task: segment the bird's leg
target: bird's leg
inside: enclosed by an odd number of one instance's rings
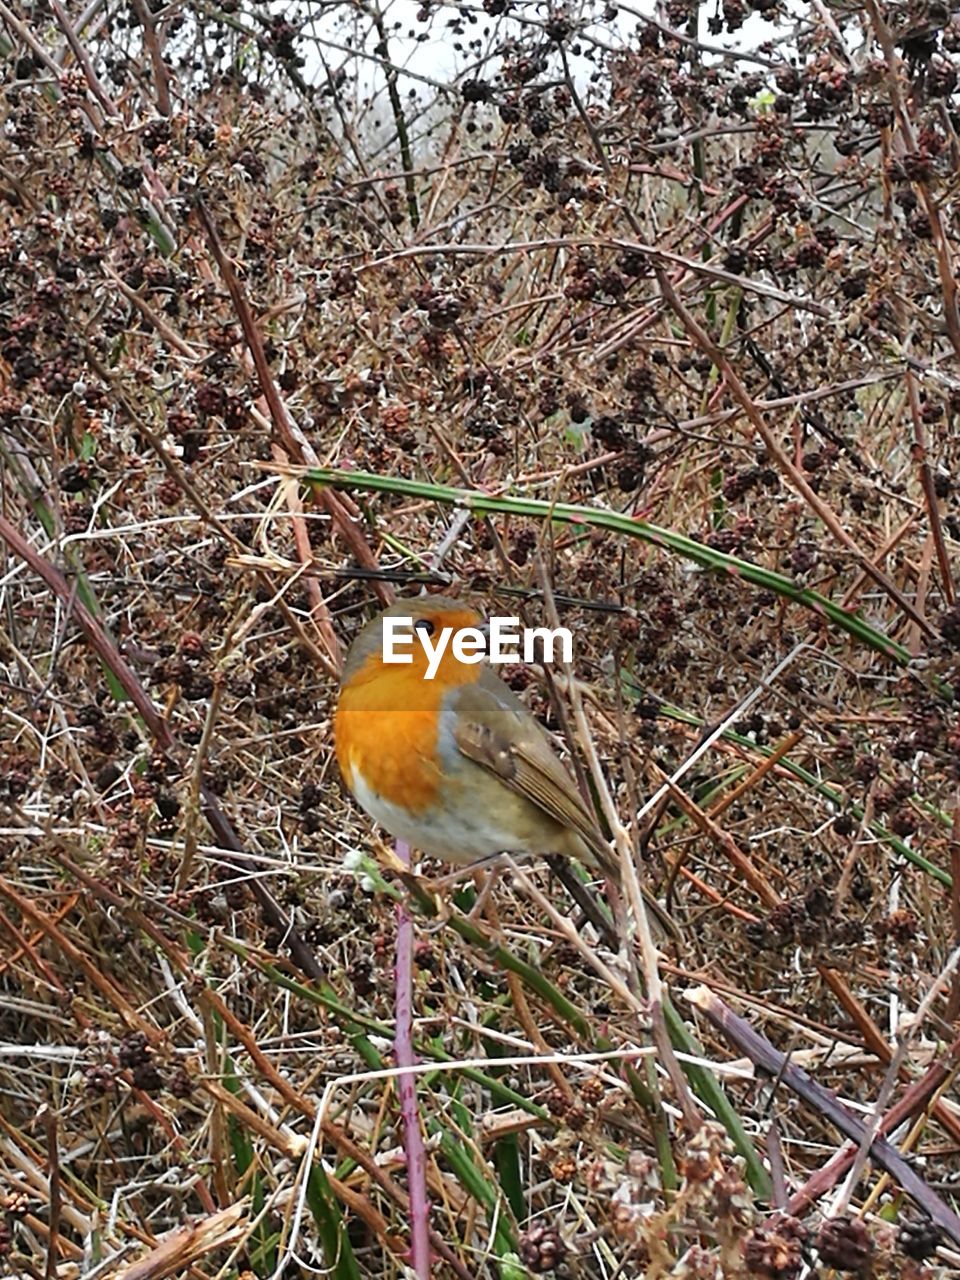
[[[456,871],[435,879],[430,879],[431,888],[438,891],[447,889],[474,875],[476,871],[481,871],[489,867],[495,867],[503,855],[496,853],[462,866]]]
[[[479,919],[485,912],[487,903],[494,887],[500,878],[502,869],[498,864],[494,863],[487,872],[479,872],[483,877],[483,883],[476,900],[468,914],[470,920]]]
[[[488,858],[483,858],[450,874],[430,882],[431,889],[435,892],[464,881],[468,876],[472,876],[477,887],[476,900],[467,913],[467,920],[479,919],[500,876],[499,860],[502,855],[494,854]],[[427,930],[433,934],[437,929],[442,928],[442,924],[434,924]]]

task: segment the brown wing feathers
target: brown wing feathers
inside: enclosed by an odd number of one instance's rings
[[[617,884],[620,879],[618,863],[563,766],[554,754],[547,736],[529,712],[498,680],[496,687],[484,687],[484,683],[463,687],[457,694],[457,723],[453,733],[458,748],[467,758],[496,775],[510,788],[530,801],[563,826],[577,833],[585,843],[603,874]],[[663,932],[669,936],[680,937],[677,925],[644,885],[643,896]]]
[[[568,774],[554,754],[546,736],[521,703],[522,715],[509,703],[478,686],[466,686],[458,696],[458,725],[454,732],[458,748],[466,757],[494,773],[513,790],[532,802],[561,825],[574,831],[582,838],[605,873],[616,878],[615,860]]]

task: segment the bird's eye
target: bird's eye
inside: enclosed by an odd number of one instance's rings
[[[435,625],[431,620],[424,618],[415,621],[414,628],[428,636],[433,634],[435,630]]]

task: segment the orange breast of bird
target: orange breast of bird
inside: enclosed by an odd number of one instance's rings
[[[383,798],[414,813],[423,813],[434,804],[443,778],[438,752],[439,717],[447,687],[441,678],[426,682],[404,666],[385,667],[375,655],[341,692],[334,723],[336,755],[340,770],[349,788],[355,791],[358,772],[367,786]]]

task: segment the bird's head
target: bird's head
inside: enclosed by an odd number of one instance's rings
[[[439,595],[400,600],[362,629],[347,655],[342,684],[354,686],[373,681],[389,680],[396,685],[398,692],[419,686],[432,687],[434,693],[444,688],[470,683],[478,679],[483,666],[480,661],[467,662],[458,653],[455,638],[467,629],[480,633],[479,640],[471,645],[471,636],[463,637],[461,653],[471,652],[479,656],[486,651],[482,617],[477,611],[460,601]],[[387,661],[391,655],[404,661]]]

